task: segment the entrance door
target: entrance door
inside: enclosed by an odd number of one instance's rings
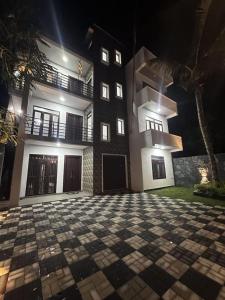
[[[81,190],[81,156],[65,156],[64,167],[64,183],[63,190],[64,192],[75,191]]]
[[[66,138],[68,142],[75,142],[82,141],[82,135],[83,117],[81,116],[69,113],[67,113],[66,133]]]
[[[126,165],[125,156],[113,155],[103,155],[103,191],[112,190],[117,190],[126,189]]]
[[[47,194],[55,193],[56,191],[57,168],[57,164],[58,158],[57,156],[53,156],[41,155],[31,154],[29,158],[29,162],[27,182],[26,192],[26,196],[40,195]]]

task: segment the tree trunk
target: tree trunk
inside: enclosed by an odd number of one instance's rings
[[[22,171],[23,160],[24,150],[25,127],[25,121],[24,117],[21,117],[19,121],[18,130],[18,144],[16,148],[14,163],[12,176],[12,180],[10,192],[10,207],[14,207],[18,205],[20,196],[20,190]],[[21,108],[23,116],[25,116],[26,115],[28,103],[30,86],[30,81],[29,79],[25,79],[23,92],[22,99]]]
[[[197,109],[198,119],[201,132],[206,150],[209,160],[210,168],[211,170],[212,182],[216,184],[219,180],[218,171],[212,143],[209,135],[207,123],[203,107],[202,98],[202,89],[203,88],[199,87],[195,89],[195,97]]]

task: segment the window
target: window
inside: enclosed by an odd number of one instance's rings
[[[87,139],[88,141],[92,141],[92,113],[90,112],[87,116]]]
[[[148,117],[146,117],[146,130],[150,130],[151,129],[161,131],[163,131],[163,128],[162,121],[158,120]]]
[[[123,98],[123,94],[122,85],[118,83],[116,83],[116,97]]]
[[[120,52],[117,50],[115,50],[115,63],[119,65],[123,64],[122,63],[121,52]]]
[[[109,100],[109,85],[105,83],[101,83],[101,98],[105,100]]]
[[[166,174],[165,167],[164,157],[160,156],[151,156],[152,161],[152,165],[153,179],[162,179],[166,178]]]
[[[101,61],[104,63],[109,64],[109,51],[107,49],[103,48],[101,48]]]
[[[101,140],[104,141],[110,141],[110,125],[106,123],[101,123]]]
[[[117,134],[120,135],[124,135],[125,134],[124,125],[124,120],[119,118],[117,120]]]

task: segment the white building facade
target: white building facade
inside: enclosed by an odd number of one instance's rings
[[[155,57],[149,50],[143,47],[139,50],[135,56],[126,66],[126,72],[128,111],[129,137],[130,160],[131,180],[131,189],[134,191],[141,191],[174,185],[174,178],[171,152],[182,151],[182,142],[181,137],[169,133],[167,120],[177,115],[177,103],[165,96],[166,89],[172,82],[170,78],[163,77],[157,69],[152,67],[148,62]]]
[[[87,152],[89,157],[92,155],[93,149],[92,145],[93,137],[93,64],[85,58],[69,50],[62,48],[57,44],[50,40],[43,38],[50,47],[39,43],[40,50],[45,53],[48,59],[48,63],[53,67],[53,70],[46,71],[46,76],[35,82],[30,92],[27,108],[25,112],[20,112],[22,97],[19,90],[13,90],[10,98],[9,109],[17,113],[19,112],[25,116],[25,130],[23,159],[20,193],[20,198],[37,195],[85,190],[88,192],[92,192],[91,182],[88,182],[88,176],[92,169],[88,170],[87,161]]]

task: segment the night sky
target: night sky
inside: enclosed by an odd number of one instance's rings
[[[35,0],[33,6],[41,27],[41,31],[56,40],[62,39],[63,42],[71,48],[80,50],[85,46],[84,42],[84,38],[88,28],[91,24],[96,23],[121,41],[127,47],[127,59],[131,58],[133,43],[133,25],[135,19],[137,35],[137,43],[136,50],[144,45],[157,55],[167,55],[181,61],[185,59],[189,52],[195,27],[194,16],[194,12],[197,0],[171,0],[137,1],[136,5],[131,1],[111,1],[107,0],[103,1],[59,0]],[[177,155],[184,156],[202,154],[205,152],[202,142],[197,119],[195,106],[193,97],[188,96],[180,88],[173,85],[168,90],[168,95],[178,103],[178,108],[179,116],[169,121],[170,131],[183,137],[183,142],[185,151]],[[215,152],[225,152],[225,72],[214,74],[208,81],[205,87],[204,102],[211,135],[214,143]],[[219,16],[213,15],[215,21],[212,29],[216,29],[216,25],[221,25],[220,19],[225,21],[225,7],[224,0],[216,0],[215,2],[220,5]]]

